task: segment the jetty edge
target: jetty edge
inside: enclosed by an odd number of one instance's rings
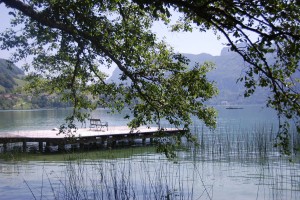
[[[38,152],[49,152],[52,146],[58,146],[58,151],[64,151],[67,144],[68,145],[76,145],[82,148],[86,145],[93,145],[97,144],[108,147],[112,147],[116,145],[119,141],[127,141],[133,144],[135,140],[142,140],[143,145],[144,143],[145,145],[148,139],[151,144],[154,138],[164,137],[179,136],[183,135],[186,130],[175,128],[165,128],[159,131],[158,127],[141,127],[137,129],[132,130],[128,127],[124,126],[110,126],[108,130],[106,129],[102,129],[80,128],[68,135],[64,134],[59,134],[59,129],[45,130],[35,130],[13,131],[0,132],[0,149],[2,146],[2,152],[6,152],[10,148],[17,145],[21,146],[23,152],[26,152],[27,147],[27,143],[38,143]]]

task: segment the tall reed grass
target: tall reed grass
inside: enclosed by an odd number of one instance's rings
[[[214,199],[215,181],[209,181],[209,171],[214,169],[215,165],[218,164],[222,167],[222,162],[229,166],[227,170],[231,170],[231,163],[240,163],[240,165],[248,165],[256,169],[256,174],[247,174],[247,179],[254,179],[257,183],[257,195],[256,199],[261,199],[261,193],[264,199],[300,199],[300,171],[297,157],[293,157],[294,163],[288,162],[284,156],[280,155],[279,150],[274,147],[274,140],[276,132],[272,126],[261,125],[250,129],[234,128],[225,126],[214,131],[208,130],[201,126],[195,126],[193,130],[194,134],[198,137],[200,146],[195,147],[188,144],[177,152],[177,159],[173,160],[166,159],[164,155],[144,152],[140,154],[127,157],[117,157],[117,159],[109,159],[103,158],[94,160],[90,160],[81,156],[77,159],[72,158],[72,160],[66,162],[65,168],[62,172],[50,177],[46,174],[47,180],[51,189],[47,194],[40,195],[42,189],[34,190],[28,185],[35,199],[53,199],[58,200],[62,199],[66,200],[97,199],[101,200],[108,199],[122,200],[141,199],[149,200],[156,199],[178,199],[182,200],[197,199]],[[295,132],[291,132],[291,148],[294,149],[299,145],[299,136]],[[207,167],[213,165],[213,169]]]
[[[162,199],[169,200],[173,199],[188,200],[205,198],[206,199],[211,199],[212,193],[211,187],[203,184],[198,183],[202,178],[196,168],[191,171],[192,164],[170,162],[166,159],[162,159],[156,156],[142,156],[141,159],[111,161],[107,160],[97,161],[86,161],[82,160],[77,162],[71,161],[67,163],[64,173],[52,174],[52,179],[47,175],[44,176],[51,186],[51,190],[46,193],[41,195],[41,189],[33,189],[27,184],[33,195],[34,199],[76,200],[89,199],[105,200],[116,199],[124,200],[131,199]],[[161,162],[154,162],[156,160]]]
[[[193,131],[198,138],[200,146],[196,148],[191,147],[197,156],[210,156],[211,158],[222,159],[237,159],[241,160],[254,159],[263,160],[272,157],[276,157],[280,156],[280,149],[274,147],[277,132],[272,125],[263,124],[253,127],[252,129],[234,128],[226,126],[220,128],[216,130],[210,130],[205,128],[201,126],[194,126]],[[291,136],[290,145],[291,151],[293,155],[297,155],[300,144],[300,136],[296,130],[290,129],[290,138]]]

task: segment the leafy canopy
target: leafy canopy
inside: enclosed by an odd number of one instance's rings
[[[291,153],[288,147],[289,139],[288,127],[290,119],[295,122],[298,132],[300,132],[300,89],[299,85],[300,77],[299,67],[300,51],[300,0],[220,0],[216,1],[210,0],[193,0],[189,1],[181,0],[133,0],[138,3],[143,10],[151,11],[152,6],[156,8],[155,13],[163,12],[169,15],[172,8],[184,14],[180,22],[174,25],[174,30],[179,31],[189,31],[196,29],[203,31],[210,29],[214,30],[217,35],[226,38],[231,49],[241,55],[248,64],[247,72],[240,77],[239,81],[244,82],[245,88],[245,97],[252,95],[255,91],[257,87],[265,87],[270,89],[271,93],[268,98],[267,105],[277,110],[281,121],[277,144],[283,148],[284,153]]]
[[[0,1],[7,6],[16,9],[10,14],[14,16],[12,27],[1,34],[1,49],[17,48],[14,57],[17,61],[28,56],[33,56],[32,66],[34,70],[28,77],[32,88],[37,89],[41,92],[60,93],[63,100],[72,100],[75,108],[73,114],[70,118],[71,123],[75,118],[82,120],[86,117],[79,109],[94,109],[98,106],[108,107],[117,111],[122,110],[125,106],[130,108],[133,114],[129,124],[133,129],[142,125],[159,124],[161,119],[167,119],[169,123],[178,127],[183,126],[186,130],[192,122],[190,116],[195,115],[204,121],[209,126],[213,127],[215,123],[215,111],[203,103],[215,95],[217,91],[213,83],[207,80],[206,73],[214,67],[210,62],[202,65],[197,65],[191,70],[187,69],[188,61],[182,56],[174,53],[170,47],[163,41],[159,41],[150,30],[154,19],[153,15],[155,8],[145,11],[136,3],[129,1],[93,1],[45,0],[14,1]],[[117,84],[104,82],[107,76],[103,71],[115,64],[122,72],[120,79],[124,81],[128,79],[129,84]],[[156,13],[159,17],[168,22],[163,13]]]
[[[168,23],[173,9],[184,14],[181,20],[172,26],[174,31],[189,31],[196,29],[203,31],[210,29],[214,30],[217,36],[222,36],[226,38],[231,49],[241,55],[248,64],[247,72],[238,80],[244,82],[246,97],[252,94],[257,87],[267,87],[272,92],[268,100],[267,105],[276,109],[279,117],[294,119],[299,130],[300,103],[299,86],[300,31],[299,26],[300,4],[299,0],[265,0],[261,1],[253,0],[221,0],[217,1],[209,0],[108,0],[104,1],[90,0],[79,1],[55,0],[0,0],[0,2],[13,9],[15,18],[12,24],[17,28],[1,33],[2,49],[16,48],[15,58],[20,59],[29,55],[34,55],[33,66],[36,70],[32,77],[38,78],[43,77],[42,86],[49,91],[63,93],[66,99],[72,99],[76,108],[94,108],[98,105],[114,108],[120,110],[127,104],[132,110],[134,118],[129,125],[134,127],[155,122],[159,123],[160,119],[165,118],[171,123],[177,125],[184,124],[186,129],[191,122],[190,114],[195,114],[207,124],[214,126],[214,110],[204,105],[205,101],[217,94],[212,82],[207,81],[205,74],[212,66],[207,63],[202,66],[196,66],[192,71],[188,71],[186,67],[188,61],[180,55],[176,55],[163,41],[158,41],[150,29],[154,20],[162,20]],[[105,75],[102,69],[113,64],[117,65],[122,72],[120,80],[130,80],[130,85],[119,85],[105,83]],[[283,132],[279,133],[279,145],[284,146],[284,151],[288,154],[287,140],[287,123],[283,123],[281,127]],[[95,99],[86,98],[89,94]]]

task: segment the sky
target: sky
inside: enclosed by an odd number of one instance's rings
[[[162,22],[158,22],[154,24],[153,30],[161,40],[163,37],[167,43],[174,48],[174,51],[178,53],[187,53],[194,54],[207,53],[215,56],[220,55],[221,51],[224,46],[225,40],[218,40],[216,35],[214,35],[212,31],[202,32],[195,30],[191,33],[192,32],[184,32],[178,33],[169,31],[169,28],[165,26]],[[2,4],[0,4],[0,31],[6,30],[5,28],[9,27],[9,16],[8,14],[9,10]],[[0,50],[0,58],[8,59],[10,56],[10,52],[6,51]],[[15,64],[19,67],[26,61],[21,61]],[[112,69],[108,72],[108,73],[112,73]],[[173,15],[177,18],[176,14]]]
[[[171,32],[169,27],[168,27],[161,22],[156,22],[154,25],[153,30],[158,36],[160,39],[165,38],[166,41],[174,48],[175,52],[195,54],[206,53],[210,54],[214,56],[220,55],[222,49],[225,45],[226,41],[223,37],[219,41],[216,35],[210,29],[206,32],[201,32],[195,29],[191,32]],[[177,13],[173,13],[172,22],[175,22],[178,17]]]

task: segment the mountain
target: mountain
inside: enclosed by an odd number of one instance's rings
[[[219,90],[219,95],[211,100],[210,103],[215,104],[264,104],[267,97],[268,91],[264,89],[258,88],[254,94],[254,95],[248,98],[244,98],[243,94],[245,89],[242,82],[237,82],[237,79],[241,77],[247,69],[247,63],[243,61],[242,57],[238,54],[229,50],[227,47],[222,49],[220,56],[213,56],[209,54],[204,53],[196,55],[194,54],[182,54],[190,60],[190,67],[194,66],[196,62],[197,63],[201,64],[208,61],[215,64],[215,69],[208,73],[208,77],[210,81],[215,81],[217,86]],[[117,67],[111,77],[106,81],[120,83],[119,77],[122,72]]]
[[[4,59],[0,59],[0,93],[4,93],[11,92],[17,85],[18,87],[18,83],[22,82],[21,78],[25,75],[23,71],[15,65]]]
[[[0,59],[0,110],[9,109],[29,109],[50,108],[54,108],[70,106],[70,104],[62,102],[58,95],[48,95],[44,93],[39,95],[34,95],[26,93],[23,89],[23,87],[27,82],[22,78],[25,77],[24,72],[16,66],[8,61],[4,59]]]

